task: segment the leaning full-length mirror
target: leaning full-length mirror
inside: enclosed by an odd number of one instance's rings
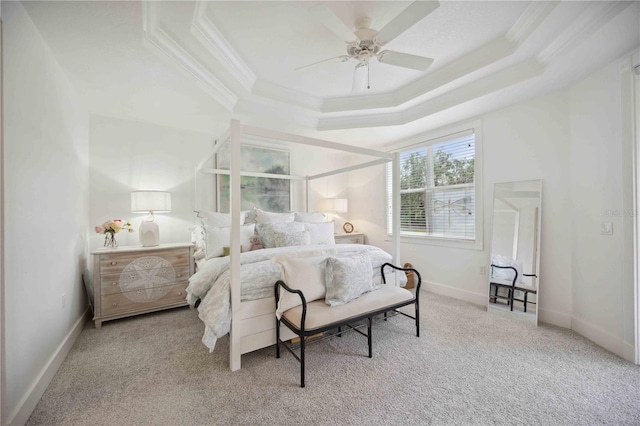
[[[491,257],[489,268],[489,285],[488,310],[505,314],[537,324],[539,307],[539,272],[541,217],[541,200],[542,184],[541,180],[530,180],[526,181],[495,183],[494,190],[492,220]]]

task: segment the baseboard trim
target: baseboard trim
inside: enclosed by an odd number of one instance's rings
[[[626,360],[635,364],[637,364],[635,357],[635,350],[634,345],[624,341],[623,346],[623,358]]]
[[[568,314],[552,310],[544,309],[540,309],[538,315],[538,319],[539,323],[543,323],[553,325],[564,328],[571,329],[572,322],[572,318],[570,314]]]
[[[619,356],[624,358],[624,343],[622,339],[611,334],[604,330],[577,317],[572,317],[571,329],[600,346]]]
[[[487,295],[473,292],[452,287],[447,285],[427,281],[422,284],[427,291],[438,294],[469,302],[477,305],[486,306],[487,302]]]
[[[60,344],[38,376],[21,400],[14,412],[9,416],[7,425],[14,426],[26,424],[31,414],[42,396],[79,335],[83,329],[84,325],[90,317],[88,308],[78,319]]]

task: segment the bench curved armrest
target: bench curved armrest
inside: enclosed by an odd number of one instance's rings
[[[297,294],[300,298],[302,303],[301,302],[302,307],[301,326],[304,331],[304,326],[306,317],[307,307],[307,302],[305,296],[301,290],[293,289],[287,286],[282,280],[278,280],[275,284],[275,293],[276,307],[279,303],[280,297],[280,293],[279,289],[281,287],[288,292]]]
[[[386,284],[386,279],[384,271],[385,267],[388,266],[396,270],[405,271],[411,271],[417,276],[416,293],[416,299],[418,296],[421,284],[421,276],[419,272],[414,268],[406,268],[397,266],[390,263],[385,263],[381,265],[381,275],[383,284]]]
[[[509,269],[510,269],[514,271],[514,277],[512,281],[512,286],[515,286],[518,276],[518,272],[516,268],[511,266],[501,266],[492,264],[490,265],[492,268]]]

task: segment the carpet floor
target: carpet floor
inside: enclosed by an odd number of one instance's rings
[[[273,347],[242,355],[242,369],[232,373],[228,367],[228,337],[219,340],[216,350],[210,354],[200,341],[204,327],[193,309],[183,308],[108,322],[100,330],[88,323],[29,419],[28,425],[202,425],[206,424],[237,425],[371,425],[516,424],[551,425],[640,424],[640,367],[629,363],[571,331],[548,325],[535,326],[488,313],[483,307],[425,292],[421,296],[421,337],[417,339],[413,322],[401,315],[373,326],[373,359],[368,359],[366,338],[354,332],[307,346],[307,388],[299,388],[299,363],[286,351],[276,360]]]

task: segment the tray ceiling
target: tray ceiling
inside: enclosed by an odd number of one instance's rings
[[[370,90],[351,92],[355,60],[295,71],[297,67],[345,54],[346,43],[319,22],[310,10],[323,5],[353,32],[357,18],[369,17],[373,29],[381,29],[413,2],[383,2],[373,1],[195,2],[24,2],[22,3],[92,113],[157,122],[178,127],[210,132],[224,126],[231,115],[261,125],[288,122],[288,130],[330,134],[339,139],[366,139],[382,142],[485,112],[557,88],[587,75],[640,45],[640,19],[638,2],[604,2],[442,1],[435,10],[387,44],[383,48],[435,59],[426,72],[388,65],[372,59],[369,68]]]

